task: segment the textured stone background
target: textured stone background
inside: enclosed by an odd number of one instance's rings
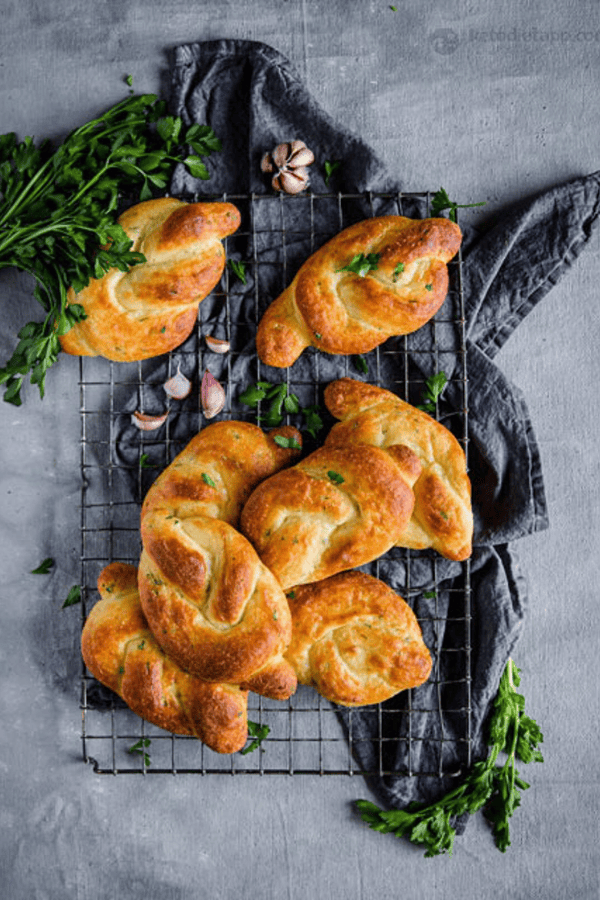
[[[369,831],[352,812],[351,801],[367,794],[361,779],[301,777],[113,778],[96,776],[81,762],[76,617],[58,609],[63,596],[79,575],[79,428],[76,366],[63,359],[48,378],[48,397],[42,403],[30,389],[22,409],[0,404],[0,523],[3,582],[0,621],[0,785],[0,880],[6,900],[76,900],[258,897],[265,900],[308,898],[449,897],[525,900],[597,897],[599,860],[597,730],[599,458],[598,320],[599,242],[597,235],[573,269],[518,329],[496,361],[525,393],[541,447],[551,529],[521,542],[520,555],[530,587],[529,619],[516,655],[530,712],[544,728],[546,762],[529,773],[532,785],[513,821],[513,845],[505,856],[496,851],[485,824],[476,819],[458,841],[453,858],[424,859],[418,848]],[[236,37],[267,42],[289,57],[325,110],[371,143],[408,190],[446,188],[455,199],[488,201],[484,209],[465,214],[472,223],[489,219],[522,196],[600,168],[599,82],[600,9],[594,1],[520,4],[503,0],[397,0],[395,12],[381,0],[212,0],[197,3],[178,0],[52,0],[0,0],[0,131],[56,138],[123,97],[125,75],[132,73],[137,91],[164,91],[169,49],[183,42]],[[4,271],[0,282],[4,311],[0,350],[3,360],[12,351],[17,327],[37,312],[26,278]],[[47,555],[59,563],[51,576],[42,579],[26,574]]]

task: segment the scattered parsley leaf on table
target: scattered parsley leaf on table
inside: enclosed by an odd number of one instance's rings
[[[151,741],[148,737],[143,739],[141,739],[129,748],[128,749],[128,753],[133,754],[138,754],[143,757],[144,763],[147,767],[151,765],[151,759],[149,753],[144,748],[151,746]]]
[[[44,397],[46,372],[56,361],[61,350],[59,337],[86,316],[81,304],[67,302],[68,288],[79,292],[94,278],[102,277],[111,267],[124,271],[145,260],[142,254],[131,251],[132,243],[116,220],[118,203],[136,193],[140,202],[166,189],[175,164],[183,162],[192,175],[203,180],[210,176],[202,158],[219,149],[221,144],[210,127],[196,124],[184,129],[181,118],[166,115],[166,104],[153,94],[129,96],[103,114],[71,132],[54,151],[47,140],[36,146],[31,136],[19,141],[14,133],[0,134],[0,269],[10,267],[30,274],[35,282],[34,295],[46,313],[43,321],[26,323],[18,333],[19,340],[11,358],[0,370],[0,384],[5,386],[4,400],[18,406],[22,403],[21,388],[26,375]]]
[[[248,734],[255,739],[245,748],[239,751],[241,755],[245,755],[257,749],[270,732],[270,727],[267,725],[261,725],[249,720],[248,723]]]
[[[323,426],[318,405],[302,407],[296,394],[289,392],[288,387],[285,383],[276,384],[265,381],[259,381],[249,386],[239,395],[240,402],[257,410],[257,422],[267,427],[276,427],[283,422],[284,412],[291,414],[301,414],[306,420],[305,428],[312,437],[316,437]],[[258,404],[265,402],[267,409],[265,413],[258,413]]]
[[[326,160],[324,163],[325,177],[324,181],[326,186],[329,186],[330,179],[335,172],[338,171],[342,164],[340,160],[336,160],[332,161]]]
[[[31,570],[31,574],[48,574],[50,570],[54,565],[54,558],[45,558],[42,562],[38,567],[33,570]]]
[[[422,403],[417,408],[430,413],[435,413],[436,403],[448,381],[448,379],[444,372],[439,372],[429,377],[425,383],[425,391],[423,392]]]
[[[524,763],[544,761],[538,745],[544,740],[538,723],[525,713],[525,699],[517,690],[520,684],[520,671],[510,658],[502,674],[489,725],[489,756],[473,766],[462,783],[435,803],[425,806],[411,804],[404,810],[382,810],[370,801],[360,800],[356,802],[363,819],[373,830],[404,837],[426,848],[425,856],[432,857],[446,852],[451,856],[456,833],[451,821],[465,813],[474,814],[481,809],[491,825],[496,845],[504,853],[510,845],[509,821],[521,802],[521,792],[530,786],[520,776],[516,768],[517,759]],[[502,764],[498,763],[499,754],[506,754],[506,759]]]
[[[78,585],[74,585],[70,590],[67,597],[63,603],[61,608],[63,609],[79,603],[81,600],[81,587]]]
[[[231,258],[228,262],[229,266],[234,273],[245,286],[247,284],[246,265],[243,261],[236,260]]]
[[[481,202],[466,204],[458,204],[450,200],[449,196],[444,188],[440,188],[433,196],[430,207],[430,212],[432,216],[437,216],[442,212],[447,209],[449,210],[449,217],[452,222],[457,222],[457,209],[471,208],[486,205],[485,201]]]

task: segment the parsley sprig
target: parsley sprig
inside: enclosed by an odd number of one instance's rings
[[[459,204],[451,201],[445,189],[441,187],[434,195],[431,202],[430,209],[431,215],[437,216],[445,210],[449,210],[449,219],[455,223],[457,220],[457,210],[460,209],[477,207],[485,205],[485,202],[480,202],[468,204]]]
[[[448,381],[446,374],[442,371],[431,376],[425,381],[425,389],[422,396],[422,403],[416,407],[429,413],[434,413],[436,408],[436,404],[442,392]]]
[[[44,397],[46,372],[56,361],[61,350],[58,338],[86,316],[81,304],[67,304],[67,292],[70,285],[77,292],[112,268],[125,271],[145,258],[131,249],[132,243],[116,220],[116,209],[123,196],[149,200],[155,192],[164,192],[176,163],[183,163],[195,178],[206,179],[210,176],[203,159],[221,146],[211,127],[197,124],[184,128],[181,118],[166,115],[166,104],[151,93],[127,97],[108,111],[71,132],[54,151],[46,140],[36,147],[31,136],[18,142],[15,133],[0,135],[0,268],[13,267],[31,275],[35,281],[34,295],[46,313],[41,322],[28,322],[18,333],[19,341],[11,358],[0,371],[0,384],[5,385],[4,400],[20,406],[22,384],[27,374]]]
[[[257,749],[270,732],[270,727],[265,724],[261,725],[249,720],[248,723],[248,733],[254,740],[248,745],[240,751],[240,755],[245,755]]]
[[[544,740],[538,724],[525,713],[525,699],[517,690],[520,684],[520,671],[510,658],[502,675],[490,722],[488,742],[490,749],[488,757],[474,765],[461,785],[451,791],[436,803],[425,806],[411,804],[404,810],[383,811],[371,802],[363,800],[356,801],[363,819],[373,830],[383,833],[392,833],[399,837],[404,837],[426,848],[425,856],[430,857],[445,853],[451,854],[456,833],[451,821],[466,813],[473,814],[481,810],[491,824],[496,845],[504,853],[510,845],[509,821],[521,802],[521,792],[530,786],[520,776],[516,767],[517,759],[524,763],[544,761],[538,745]],[[507,757],[501,765],[498,761],[502,753]]]
[[[239,396],[240,402],[258,410],[259,404],[265,404],[266,412],[257,413],[257,422],[267,427],[276,427],[283,422],[284,413],[292,414],[301,414],[305,420],[305,429],[312,437],[316,438],[323,425],[318,405],[302,407],[296,394],[289,392],[288,386],[284,383],[277,384],[266,381],[259,381],[244,390]]]

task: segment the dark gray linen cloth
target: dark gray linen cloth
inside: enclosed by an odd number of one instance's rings
[[[521,633],[528,600],[514,545],[517,538],[548,527],[540,458],[525,400],[492,360],[519,322],[572,265],[597,223],[600,198],[600,172],[521,201],[481,230],[463,228],[462,274],[466,313],[466,360],[469,388],[469,461],[475,518],[475,546],[470,565],[470,696],[466,700],[457,670],[464,662],[465,618],[455,599],[464,595],[464,566],[426,553],[408,556],[393,553],[377,564],[376,573],[403,596],[410,585],[410,597],[436,661],[436,680],[415,691],[410,716],[410,742],[402,740],[408,727],[403,694],[384,704],[381,717],[376,709],[339,710],[359,768],[395,773],[368,779],[380,802],[393,806],[433,800],[452,784],[448,773],[465,771],[465,716],[469,715],[473,760],[485,752],[485,723],[502,671]],[[312,98],[288,61],[269,45],[249,41],[221,40],[178,46],[173,53],[171,111],[189,123],[210,124],[222,142],[222,150],[209,158],[210,181],[198,181],[179,166],[172,179],[171,194],[185,198],[274,192],[260,168],[262,154],[284,140],[301,139],[313,150],[317,161],[310,169],[310,191],[349,194],[404,192],[409,188],[390,175],[369,146],[333,121]],[[338,204],[311,205],[314,235],[308,244],[303,219],[309,214],[308,200],[285,205],[288,227],[284,280],[276,267],[257,286],[250,266],[247,284],[232,287],[229,314],[219,299],[203,301],[200,311],[212,334],[224,336],[227,327],[239,354],[211,358],[210,372],[242,388],[257,380],[253,349],[256,320],[249,298],[256,297],[260,314],[314,248],[339,230]],[[451,378],[461,359],[455,318],[441,316],[435,332],[426,327],[411,337],[408,384],[418,384],[439,368],[450,378],[439,407],[440,419],[452,427],[453,413],[461,406],[460,380]],[[280,243],[269,243],[271,229],[280,227],[281,205],[273,202],[254,212],[255,246],[239,241],[231,255],[280,262]],[[348,369],[348,359],[306,351],[290,370],[291,383],[328,382],[346,374],[364,378]],[[344,225],[369,215],[398,211],[389,197],[350,200]],[[378,383],[388,387],[401,380],[397,357],[382,355],[378,362]],[[139,435],[126,426],[116,440],[119,459],[132,462],[139,446]],[[427,216],[428,199],[411,195],[401,207],[404,215]],[[192,436],[184,416],[171,420],[172,436],[184,443]],[[235,417],[249,413],[230,393],[225,410]],[[324,180],[323,160],[341,162],[328,184]],[[260,377],[280,382],[282,371],[261,367]],[[433,339],[444,346],[443,359],[431,351]],[[184,372],[188,363],[185,344],[178,355]],[[154,399],[144,397],[148,412]]]

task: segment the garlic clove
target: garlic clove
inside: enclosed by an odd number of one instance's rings
[[[290,153],[290,143],[283,143],[278,145],[271,153],[273,162],[278,169],[282,169],[287,163]]]
[[[226,397],[224,389],[208,370],[206,370],[202,379],[201,388],[201,405],[206,418],[211,418],[218,414],[224,407]]]
[[[230,349],[230,342],[226,340],[215,338],[210,335],[205,335],[205,341],[209,349],[214,352],[221,354],[227,353]]]
[[[177,373],[165,382],[163,386],[166,393],[171,397],[178,400],[186,398],[190,394],[192,387],[191,381],[182,373],[178,365]]]
[[[279,173],[273,180],[273,187],[277,190],[282,190],[286,193],[291,194],[297,194],[304,190],[308,184],[308,173],[306,169],[301,168],[293,170],[286,170]]]
[[[314,155],[311,150],[303,144],[297,149],[292,151],[288,161],[288,167],[298,168],[298,167],[311,165],[315,159]]]
[[[131,416],[131,422],[139,429],[143,431],[152,431],[157,429],[163,425],[166,420],[168,415],[168,411],[159,416],[146,414],[136,411]]]

